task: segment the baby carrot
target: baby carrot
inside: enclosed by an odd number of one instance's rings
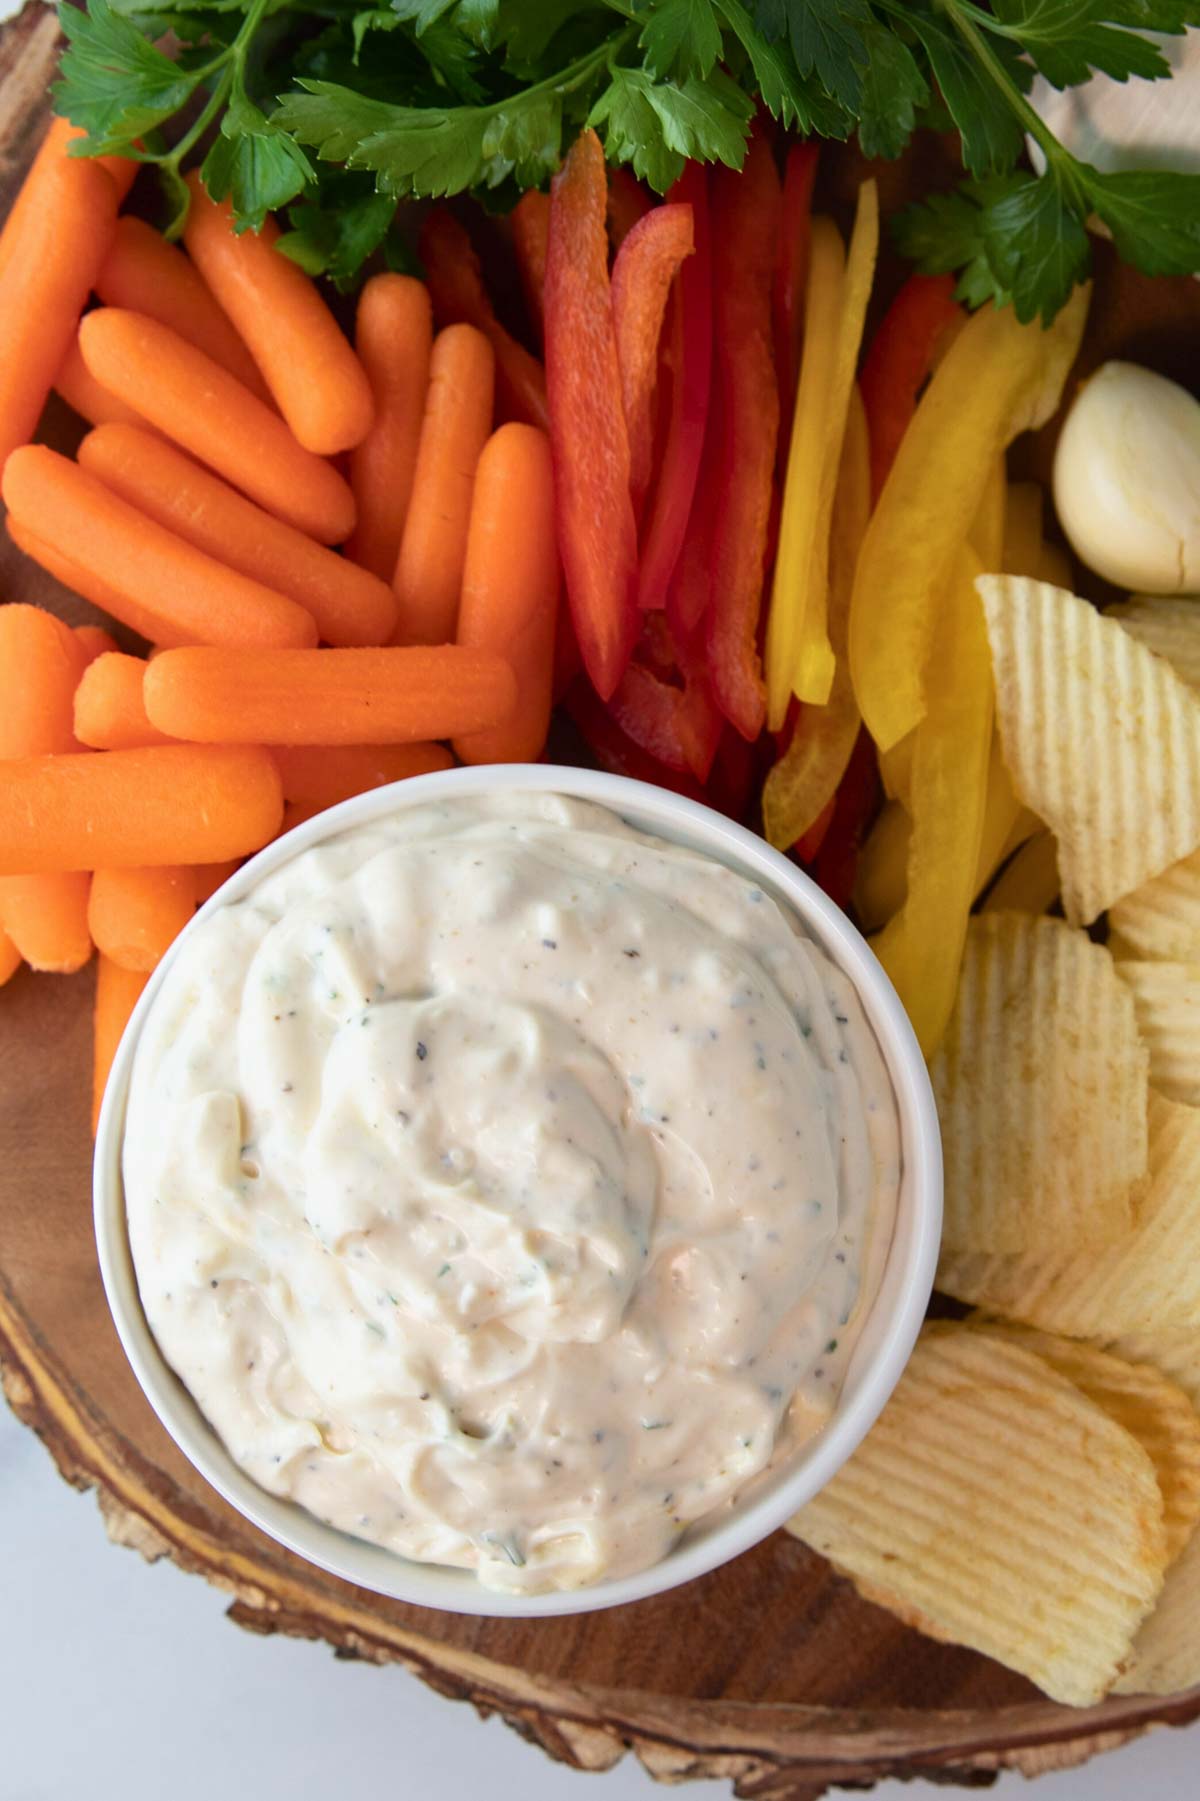
[[[201,864],[196,866],[193,872],[195,892],[195,903],[197,907],[203,905],[236,871],[241,865],[241,859],[231,859],[222,862]]]
[[[540,342],[543,328],[543,299],[549,226],[550,201],[547,194],[531,189],[524,194],[510,216],[513,246],[522,288],[530,318]]]
[[[321,639],[333,645],[382,645],[389,641],[396,622],[396,602],[391,586],[265,511],[153,433],[133,426],[109,425],[88,434],[78,449],[79,464],[127,503],[222,564],[290,598],[312,615]]]
[[[0,313],[5,323],[0,359],[0,462],[32,437],[51,388],[67,354],[86,300],[111,242],[116,223],[117,193],[106,171],[83,159],[62,158],[48,165],[38,190],[38,206],[24,211],[17,225],[0,288]]]
[[[73,726],[73,696],[86,662],[83,645],[69,627],[43,608],[11,602],[0,607],[0,759],[50,752],[67,752],[76,748]]]
[[[465,763],[535,762],[544,748],[551,710],[555,630],[560,580],[555,528],[553,467],[548,437],[536,428],[512,422],[501,427],[487,443],[480,458],[475,481],[464,568],[458,630],[459,645],[500,652],[510,661],[517,681],[518,704],[508,720],[495,728],[455,738],[455,749]]]
[[[96,624],[84,623],[74,627],[75,636],[84,650],[87,667],[102,655],[116,653],[120,650],[116,640],[105,628]]]
[[[0,987],[6,984],[16,972],[22,961],[20,953],[0,925]]]
[[[367,281],[359,299],[356,318],[356,349],[372,388],[375,409],[372,429],[351,454],[350,481],[357,508],[357,527],[345,547],[348,557],[381,578],[391,583],[410,496],[428,382],[433,317],[427,288],[412,277],[384,272]]]
[[[448,326],[433,342],[429,381],[409,508],[400,545],[394,582],[401,613],[395,641],[406,644],[442,644],[454,639],[476,462],[492,427],[494,356],[489,342],[473,325]]]
[[[212,359],[158,321],[116,308],[100,308],[88,314],[81,326],[78,341],[92,376],[166,435],[216,471],[266,509],[324,543],[341,542],[354,527],[354,504],[351,490],[332,465],[300,446],[282,419]]]
[[[74,973],[89,961],[93,946],[88,914],[91,877],[82,871],[0,876],[0,923],[22,959],[37,971],[62,974]]]
[[[513,337],[497,318],[483,280],[480,265],[467,231],[447,209],[436,206],[425,215],[420,236],[420,254],[439,326],[461,323],[473,324],[490,340],[495,356],[496,403],[503,418],[520,420],[543,427],[548,423],[545,376],[542,364]]]
[[[411,777],[453,767],[454,759],[442,745],[430,743],[321,746],[276,745],[270,747],[280,771],[285,802],[327,807],[365,791]]]
[[[279,774],[269,754],[260,748],[182,744],[107,753],[26,757],[8,760],[0,787],[0,875],[156,864],[214,862],[256,851],[275,836],[283,814]]]
[[[234,233],[229,202],[212,202],[196,172],[187,178],[192,198],[184,234],[187,248],[213,295],[245,342],[298,443],[317,455],[331,455],[352,448],[366,437],[372,422],[372,394],[365,372],[310,277],[275,247],[280,228],[268,219],[260,232]]]
[[[195,911],[195,877],[191,867],[174,865],[98,869],[92,880],[88,917],[92,938],[101,954],[128,969],[147,972],[152,970]]]
[[[144,423],[137,412],[110,393],[92,376],[85,363],[75,334],[54,378],[53,389],[73,411],[90,424],[97,425],[111,422]]]
[[[26,225],[27,216],[37,211],[44,202],[48,169],[67,158],[70,144],[85,135],[82,129],[62,118],[54,115],[0,233],[0,280],[8,264],[13,249]],[[107,155],[88,160],[105,171],[113,182],[118,204],[124,199],[136,176],[139,165],[135,160],[114,155]]]
[[[139,748],[173,741],[150,724],[143,701],[143,681],[147,664],[143,659],[119,653],[101,656],[85,670],[74,695],[74,733],[82,744],[99,751]]]
[[[84,668],[85,650],[75,633],[52,614],[34,606],[12,603],[0,607],[0,759],[77,750],[73,727],[73,694]],[[36,969],[67,973],[79,968],[89,959],[92,947],[87,924],[87,875],[14,873],[0,881],[0,924],[21,957]],[[8,770],[0,765],[0,784]]]
[[[62,560],[51,571],[71,566],[80,580],[80,592],[159,645],[217,641],[232,645],[304,646],[314,644],[318,633],[310,615],[293,601],[209,557],[123,501],[75,463],[44,446],[27,446],[11,455],[3,473],[2,489],[12,531],[13,522],[56,551]],[[43,561],[36,546],[30,553]]]
[[[100,580],[94,571],[86,570],[72,558],[28,528],[10,513],[6,522],[9,538],[22,552],[46,570],[65,588],[74,594],[85,598],[115,617],[119,616],[141,635],[152,638],[162,623],[155,615],[137,605],[129,595]]]
[[[145,973],[125,969],[102,955],[98,963],[93,1021],[93,1067],[92,1132],[95,1136],[105,1089],[120,1040],[148,979]]]
[[[496,655],[446,645],[433,647],[304,651],[235,651],[201,648],[166,651],[148,667],[144,684],[145,703],[151,722],[172,735],[201,743],[394,744],[448,737],[501,724],[516,704],[516,684],[509,665]]]
[[[96,280],[96,294],[106,305],[138,312],[163,323],[209,356],[261,399],[269,402],[269,392],[248,349],[210,292],[197,269],[184,252],[168,242],[158,231],[138,218],[129,216],[119,219],[112,246]]]

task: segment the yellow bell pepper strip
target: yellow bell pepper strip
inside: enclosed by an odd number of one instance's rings
[[[1004,459],[1000,457],[994,466],[968,535],[968,541],[987,570],[995,566],[1008,570],[1002,561],[1007,521],[1008,489],[1005,483]],[[888,799],[899,799],[907,810],[910,803],[911,774],[916,732],[915,728],[889,748],[878,752],[881,777]],[[986,873],[990,874],[996,866],[993,859]]]
[[[1038,580],[1039,561],[1043,545],[1044,491],[1038,482],[1009,482],[1006,502],[1004,537],[1001,566],[1004,573]]]
[[[870,465],[866,415],[856,386],[852,391],[830,529],[829,568],[829,634],[836,661],[829,701],[822,707],[802,705],[790,745],[767,777],[763,794],[764,832],[772,846],[786,850],[804,836],[831,802],[849,762],[861,724],[850,678],[847,654],[848,615],[855,568],[870,515]]]
[[[968,535],[968,540],[978,556],[985,572],[1002,570],[1006,519],[1007,487],[1005,461],[1002,454],[993,463],[988,475],[979,506]]]
[[[774,730],[781,729],[791,692],[803,702],[822,707],[828,701],[834,680],[834,657],[827,621],[830,526],[851,397],[878,252],[879,210],[875,182],[860,185],[854,227],[844,263],[839,269],[840,239],[830,221],[813,220],[803,353],[789,453],[767,640],[768,721]]]
[[[1091,290],[1079,287],[1050,327],[1020,324],[1011,308],[986,306],[974,315],[954,340],[920,400],[873,515],[858,567],[850,624],[851,669],[860,712],[878,747],[886,751],[922,720],[926,709],[924,676],[939,606],[954,560],[977,513],[996,460],[1019,433],[1043,425],[1057,407],[1082,336]]]
[[[1024,843],[998,877],[984,903],[983,911],[1018,911],[1037,914],[1045,913],[1059,896],[1061,887],[1057,859],[1057,843],[1053,834],[1044,830],[1037,832]]]
[[[792,419],[765,649],[768,726],[775,733],[782,729],[791,697],[806,579],[816,533],[820,475],[827,441],[834,352],[845,280],[845,253],[840,235],[831,220],[820,216],[812,220],[805,302],[803,350]]]
[[[912,824],[905,905],[874,940],[872,946],[900,995],[926,1058],[937,1049],[952,1009],[974,891],[985,815],[994,708],[991,663],[981,603],[974,589],[979,560],[968,547],[960,553],[929,663],[929,705],[916,739],[912,775]]]
[[[869,933],[878,930],[897,914],[903,906],[907,890],[907,868],[912,825],[904,805],[893,797],[881,809],[863,846],[859,860],[854,898],[855,908],[863,929]]]
[[[1009,772],[1003,758],[998,732],[994,732],[989,756],[984,816],[974,890],[977,897],[1015,847],[1038,828],[1038,821],[1017,799]]]
[[[857,911],[867,932],[880,928],[901,909],[907,890],[907,862],[911,831],[910,805],[912,756],[918,734],[914,732],[889,754],[895,768],[898,751],[904,750],[905,782],[902,796],[893,797],[882,810],[863,849],[855,898]],[[998,734],[994,734],[989,757],[984,817],[972,895],[978,897],[1015,850],[1042,827],[1039,819],[1017,801],[1001,751]]]
[[[879,766],[885,792],[890,800],[899,800],[906,808],[909,804],[912,762],[916,734],[914,730],[887,750],[879,753]]]
[[[1046,542],[1042,548],[1036,572],[1036,579],[1074,594],[1076,586],[1074,571],[1069,554],[1061,545]]]

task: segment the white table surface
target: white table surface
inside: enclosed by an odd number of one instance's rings
[[[630,1757],[603,1776],[586,1777],[555,1765],[496,1720],[481,1722],[470,1708],[437,1696],[404,1670],[337,1661],[326,1646],[246,1634],[224,1619],[225,1599],[202,1581],[163,1563],[150,1567],[131,1551],[108,1543],[94,1498],[68,1489],[37,1440],[0,1405],[0,1801],[327,1801],[352,1784],[354,1793],[387,1801],[459,1801],[648,1801],[660,1791]],[[1159,1732],[1084,1769],[1041,1779],[1035,1801],[1195,1801],[1200,1792],[1200,1730]],[[888,1783],[875,1792],[880,1801],[950,1794],[925,1784]],[[717,1801],[731,1792],[723,1782],[689,1785],[686,1801]],[[993,1791],[1011,1800],[1025,1785],[1010,1774]]]
[[[336,1661],[328,1647],[249,1635],[224,1620],[225,1600],[200,1580],[108,1544],[94,1499],[76,1494],[59,1479],[42,1447],[0,1404],[0,1801],[252,1801],[325,1801],[345,1788],[394,1801],[480,1797],[485,1801],[642,1801],[661,1793],[631,1757],[603,1776],[588,1778],[553,1764],[497,1721],[481,1722],[470,1709],[437,1696],[404,1671]],[[1193,1801],[1200,1795],[1200,1727],[1186,1732],[1160,1731],[1084,1769],[1041,1779],[1036,1801]],[[948,1793],[926,1784],[887,1783],[874,1792],[880,1801]],[[688,1786],[687,1801],[714,1801],[731,1793],[723,1782]],[[1003,1776],[993,1793],[1010,1798],[1024,1788],[1021,1777]],[[20,0],[0,0],[0,19],[19,9]]]

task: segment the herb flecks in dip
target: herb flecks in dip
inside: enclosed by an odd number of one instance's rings
[[[896,1108],[881,1056],[850,983],[763,890],[719,864],[638,833],[601,808],[549,795],[423,806],[307,851],[205,923],[181,951],[148,1018],[136,1056],[123,1158],[131,1238],[142,1302],[159,1345],[237,1461],[258,1483],[340,1528],[413,1558],[472,1568],[489,1588],[535,1592],[631,1573],[660,1560],[687,1525],[718,1509],[827,1420],[887,1248],[900,1172]]]

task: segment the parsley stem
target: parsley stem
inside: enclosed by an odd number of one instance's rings
[[[1075,160],[1045,123],[1001,63],[975,19],[985,20],[989,30],[993,22],[989,16],[984,15],[967,0],[938,0],[938,5],[946,14],[973,57],[992,82],[1005,96],[1014,113],[1045,155],[1048,172],[1059,184],[1068,188],[1077,202],[1087,202],[1075,173]]]
[[[202,110],[187,132],[170,150],[158,159],[160,166],[169,169],[178,175],[183,160],[203,135],[227,101],[233,78],[233,71],[227,58],[219,80]]]

